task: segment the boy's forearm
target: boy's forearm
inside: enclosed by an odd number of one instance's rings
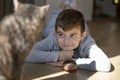
[[[26,62],[38,63],[45,62],[57,62],[58,57],[59,53],[58,51],[49,52],[43,51],[35,50],[33,51],[32,51],[28,57],[27,56]]]
[[[101,71],[106,71],[106,72],[110,71],[111,67],[111,65],[109,59],[105,53],[95,44],[89,46],[88,45],[86,49],[87,57],[89,58],[86,58],[82,57],[84,58],[79,58],[75,60],[79,68],[88,69],[88,70]]]
[[[79,69],[80,68],[89,70],[98,71],[103,71],[107,72],[110,71],[111,67],[111,65],[107,57],[103,55],[101,55],[95,58],[81,58],[75,59],[75,61]]]

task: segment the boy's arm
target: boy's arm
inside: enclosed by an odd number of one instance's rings
[[[32,62],[36,63],[43,62],[57,62],[58,57],[59,53],[59,51],[50,50],[53,49],[54,43],[53,39],[50,39],[54,37],[53,36],[49,36],[43,40],[36,43],[28,56],[26,60],[26,62]]]
[[[89,47],[88,53],[88,55],[89,53],[88,58],[81,58],[75,59],[76,62],[78,66],[78,68],[86,69],[90,70],[101,71],[106,71],[106,72],[110,71],[111,65],[108,58],[102,50],[95,44],[93,44],[93,45]]]
[[[48,52],[47,50],[47,52],[33,49],[28,57],[27,56],[26,62],[37,63],[51,62],[57,62],[59,52],[57,51]]]

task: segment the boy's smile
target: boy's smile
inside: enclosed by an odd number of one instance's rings
[[[56,36],[57,38],[58,44],[60,47],[61,48],[63,49],[61,50],[72,50],[78,47],[80,42],[85,36],[87,34],[84,34],[84,31],[81,35],[80,28],[79,29],[76,27],[68,31],[64,31],[62,28],[58,27],[56,32]]]

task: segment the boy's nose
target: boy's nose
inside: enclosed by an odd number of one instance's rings
[[[70,43],[70,39],[69,38],[65,38],[64,41],[65,44],[69,44]]]

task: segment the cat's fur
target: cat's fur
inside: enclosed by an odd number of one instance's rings
[[[5,17],[1,22],[0,25],[0,68],[3,74],[6,78],[8,80],[22,80],[22,74],[21,76],[22,70],[22,68],[27,55],[28,55],[35,41],[36,37],[36,36],[42,28],[42,27],[44,23],[44,19],[45,13],[49,6],[49,5],[44,6],[40,7],[39,7],[35,5],[29,4],[25,4],[21,3],[17,0],[14,0],[14,7],[15,13]]]

